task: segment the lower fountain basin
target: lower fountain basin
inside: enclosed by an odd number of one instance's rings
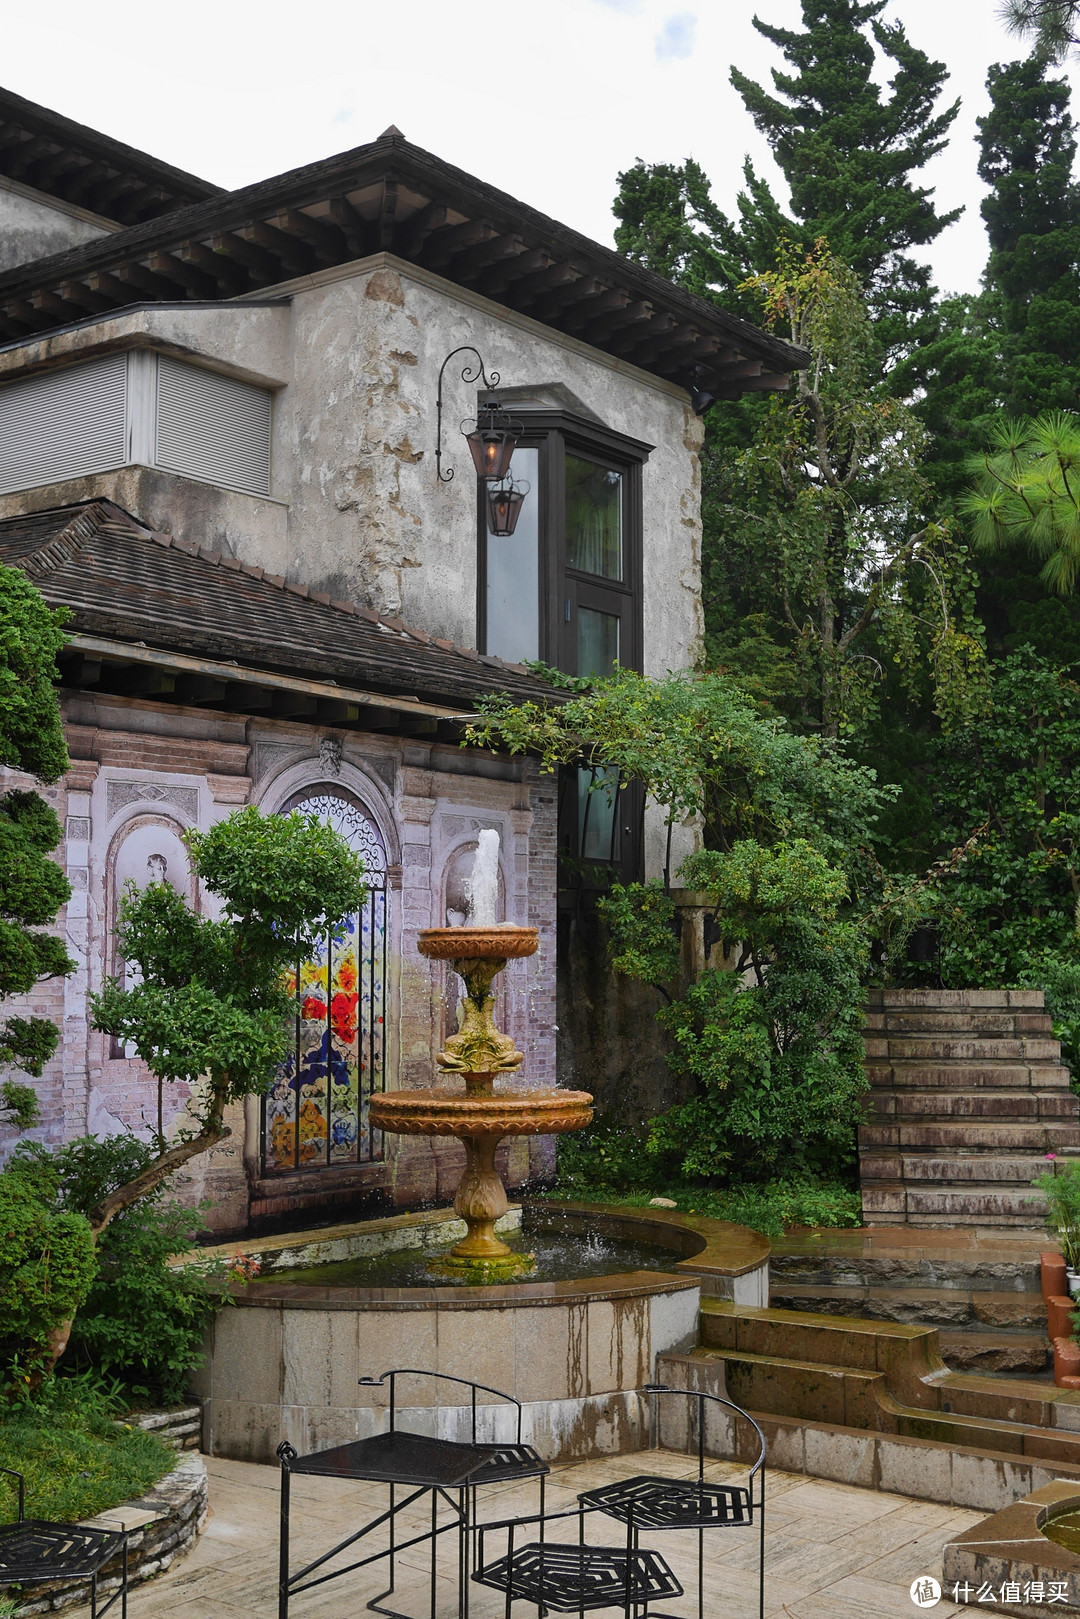
[[[302,1454],[384,1431],[385,1392],[358,1388],[358,1380],[404,1364],[477,1381],[512,1395],[522,1402],[522,1437],[550,1461],[632,1451],[648,1445],[649,1403],[637,1391],[655,1376],[658,1355],[686,1352],[696,1344],[701,1293],[749,1304],[767,1304],[769,1242],[746,1228],[674,1211],[538,1202],[525,1206],[524,1242],[556,1236],[648,1244],[667,1253],[667,1268],[485,1286],[300,1285],[276,1273],[404,1248],[422,1252],[454,1240],[465,1228],[447,1209],[246,1241],[242,1251],[262,1262],[264,1280],[233,1291],[236,1307],[219,1313],[205,1340],[205,1361],[193,1378],[193,1392],[204,1401],[203,1447],[213,1455],[268,1462],[284,1437]],[[466,1433],[469,1409],[447,1385],[431,1385],[399,1395],[402,1426],[450,1438]],[[511,1407],[487,1405],[481,1438],[511,1443]],[[201,1256],[231,1258],[238,1248],[235,1241]],[[511,1236],[517,1210],[496,1229]]]
[[[427,1090],[386,1092],[371,1099],[369,1120],[374,1128],[402,1134],[469,1136],[473,1137],[564,1133],[581,1129],[592,1121],[592,1097],[587,1093],[559,1089],[504,1091],[488,1096],[466,1095],[460,1088],[436,1087]]]

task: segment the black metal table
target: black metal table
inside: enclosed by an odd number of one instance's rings
[[[468,1481],[491,1458],[497,1447],[475,1447],[398,1431],[375,1436],[302,1457],[285,1441],[276,1450],[281,1464],[281,1529],[279,1583],[279,1619],[287,1619],[289,1597],[385,1558],[389,1560],[390,1584],[366,1605],[370,1610],[399,1619],[410,1619],[381,1604],[395,1588],[395,1559],[402,1550],[431,1540],[431,1619],[436,1619],[438,1536],[457,1528],[459,1591],[467,1592],[464,1563],[469,1519]],[[390,1507],[313,1561],[291,1575],[289,1565],[290,1479],[294,1473],[357,1481],[381,1482],[390,1485]],[[310,1578],[326,1563],[385,1524],[389,1529],[389,1546],[338,1569]],[[429,1491],[431,1495],[431,1528],[400,1542],[396,1536],[396,1517]],[[451,1507],[453,1517],[441,1526],[437,1524],[440,1499]],[[463,1594],[458,1611],[465,1618],[468,1602]],[[396,1494],[404,1486],[404,1497]]]
[[[128,1538],[126,1530],[106,1530],[84,1525],[27,1518],[25,1514],[25,1486],[23,1476],[14,1470],[0,1468],[0,1473],[18,1481],[18,1520],[12,1524],[0,1525],[0,1589],[12,1585],[33,1586],[53,1581],[86,1579],[90,1586],[91,1619],[101,1619],[118,1599],[121,1603],[121,1615],[126,1619],[128,1580]],[[102,1607],[98,1607],[98,1579],[102,1568],[119,1555],[121,1562],[120,1587]]]

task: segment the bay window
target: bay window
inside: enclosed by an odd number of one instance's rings
[[[490,533],[483,487],[479,491],[479,646],[486,652],[513,662],[539,659],[573,676],[609,675],[615,666],[642,668],[642,468],[652,447],[565,412],[527,410],[522,401],[513,401],[513,412],[526,425],[510,466],[514,479],[530,486],[513,535],[503,538]],[[561,789],[560,836],[561,851],[579,865],[615,868],[625,877],[636,876],[640,851],[641,795],[633,789],[620,790],[614,770],[565,771]]]

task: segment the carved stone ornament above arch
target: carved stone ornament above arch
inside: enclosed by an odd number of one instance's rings
[[[294,762],[281,769],[260,787],[255,803],[265,813],[281,813],[292,807],[301,799],[313,798],[322,794],[354,801],[374,824],[382,844],[388,867],[399,866],[401,859],[400,838],[392,803],[383,783],[350,760],[341,758],[336,775],[330,776],[320,770],[317,756],[310,756],[301,761]]]
[[[106,782],[106,814],[109,821],[130,805],[140,809],[152,809],[157,806],[168,807],[178,812],[187,824],[196,824],[199,813],[199,790],[197,786],[144,780],[126,780],[113,778]]]

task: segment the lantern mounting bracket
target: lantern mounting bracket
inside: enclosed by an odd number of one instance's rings
[[[493,371],[487,374],[482,356],[474,346],[463,345],[450,352],[444,360],[439,372],[437,394],[437,430],[436,463],[438,480],[449,483],[455,476],[453,468],[442,471],[442,448],[441,444],[443,403],[443,378],[447,367],[456,356],[465,353],[475,356],[475,362],[471,360],[465,363],[461,375],[464,382],[469,383],[482,380],[485,388],[493,389],[499,385],[500,373]]]

